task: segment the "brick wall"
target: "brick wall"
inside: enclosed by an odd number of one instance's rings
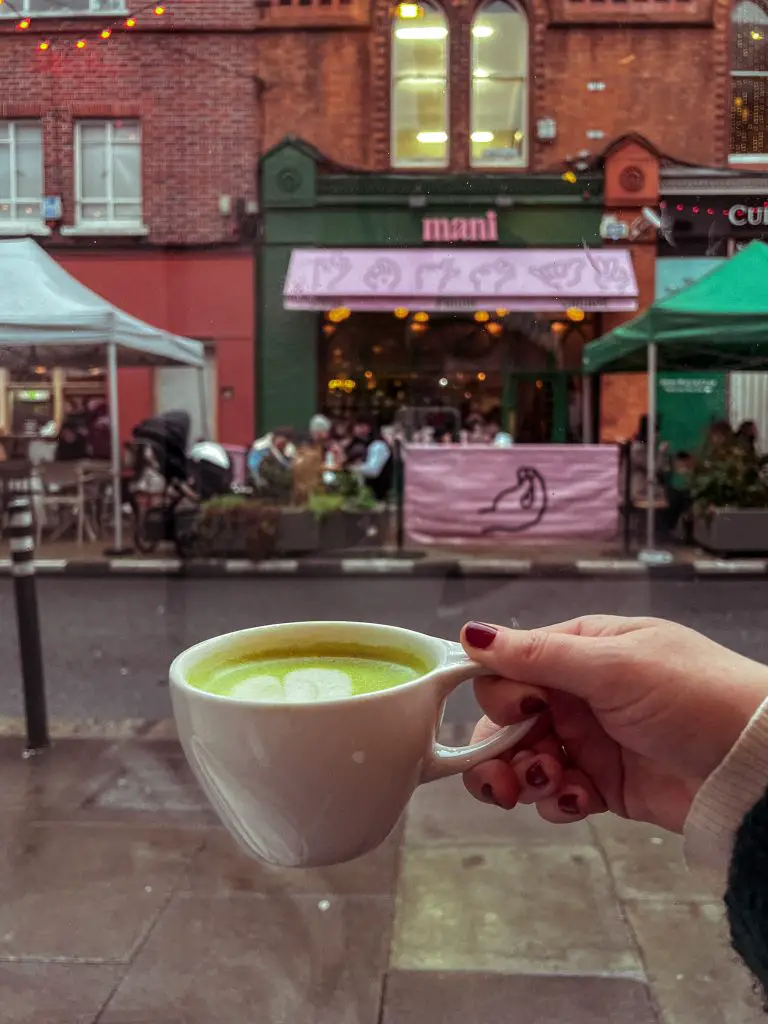
[[[131,33],[118,32],[104,45],[96,39],[102,19],[34,21],[26,34],[0,24],[0,116],[44,117],[47,193],[64,197],[64,223],[72,223],[73,175],[72,120],[91,116],[140,117],[143,125],[145,214],[154,244],[214,244],[234,240],[234,218],[219,214],[218,196],[255,197],[258,154],[288,134],[299,134],[335,160],[351,166],[385,169],[389,161],[389,54],[391,25],[389,0],[313,0],[311,4],[225,1],[213,6],[198,0],[168,0],[169,14],[161,19],[146,13]],[[662,150],[695,162],[722,163],[726,157],[726,128],[728,0],[695,0],[711,4],[703,24],[674,24],[675,10],[669,0],[656,0],[652,14],[658,24],[626,24],[619,20],[627,5],[618,5],[613,22],[588,25],[589,4],[575,0],[528,0],[531,25],[530,126],[540,117],[555,117],[559,135],[554,143],[531,142],[531,167],[540,170],[583,148],[598,152],[613,137],[633,130],[645,135]],[[452,167],[459,170],[467,165],[469,49],[473,2],[450,0],[448,11],[451,27]],[[55,45],[47,55],[35,50],[44,29]],[[71,43],[83,31],[92,40],[85,51],[76,51]],[[587,139],[589,129],[605,132],[604,141]],[[588,91],[587,83],[604,81],[603,91]],[[606,4],[597,5],[605,21]]]

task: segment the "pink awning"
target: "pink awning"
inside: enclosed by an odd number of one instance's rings
[[[587,311],[635,311],[638,307],[638,291],[630,253],[620,249],[470,249],[406,248],[402,249],[297,249],[292,252],[284,289],[284,308],[300,310],[326,310],[342,306],[357,311],[391,311],[396,307],[433,312],[466,312],[502,308],[512,311],[561,312],[574,306]]]

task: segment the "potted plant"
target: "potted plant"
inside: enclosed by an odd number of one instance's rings
[[[736,442],[728,442],[705,454],[695,465],[692,477],[691,494],[693,505],[694,538],[704,549],[721,554],[755,554],[768,552],[768,472],[765,460]]]
[[[201,508],[191,552],[200,557],[243,557],[258,561],[268,558],[274,554],[276,544],[279,510],[277,506],[269,502],[236,495],[223,495],[205,502]]]
[[[374,543],[380,544],[381,524],[386,513],[385,507],[378,504],[369,488],[353,473],[340,473],[333,489],[320,488],[309,496],[308,507],[320,524],[320,549],[325,551],[351,549],[374,539]]]

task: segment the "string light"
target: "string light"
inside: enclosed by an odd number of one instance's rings
[[[100,30],[96,38],[105,41],[110,40],[117,28],[132,29],[137,27],[139,15],[143,12],[151,11],[154,15],[159,17],[165,15],[170,7],[165,3],[158,3],[158,0],[153,1],[133,10],[124,18]],[[0,0],[0,4],[8,7],[17,18],[15,27],[19,30],[24,31],[30,28],[32,18],[22,15],[10,0]],[[47,52],[54,48],[58,48],[67,45],[62,39],[53,40],[49,38],[39,41],[36,45],[36,49],[41,52]],[[80,36],[74,42],[74,47],[81,51],[87,48],[89,40],[87,36]]]

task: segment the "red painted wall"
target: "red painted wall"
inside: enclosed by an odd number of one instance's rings
[[[202,252],[81,252],[54,250],[51,254],[81,282],[127,312],[151,324],[174,333],[215,343],[217,359],[216,408],[219,442],[244,445],[254,439],[254,286],[253,257],[249,251]],[[153,370],[127,369],[120,371],[119,392],[121,437],[128,438],[132,425],[154,412]],[[225,388],[234,389],[230,400],[220,398]]]

